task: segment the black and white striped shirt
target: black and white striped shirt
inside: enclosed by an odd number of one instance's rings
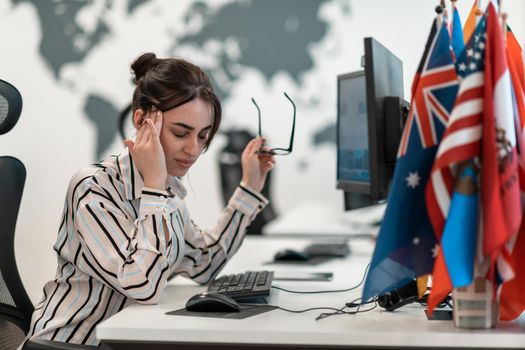
[[[258,213],[268,202],[262,195],[241,183],[233,195],[214,228],[207,230],[200,229],[191,220],[184,199],[186,191],[180,179],[170,178],[167,192],[144,188],[142,179],[127,149],[118,156],[113,156],[76,173],[70,182],[57,239],[54,246],[58,259],[56,278],[44,286],[44,297],[37,306],[32,318],[29,336],[59,341],[94,345],[99,343],[95,336],[95,328],[98,323],[133,303],[153,304],[158,301],[170,275],[174,273],[186,275],[199,283],[206,283],[215,276],[238,249],[243,239],[246,228]],[[166,229],[169,238],[166,243]]]

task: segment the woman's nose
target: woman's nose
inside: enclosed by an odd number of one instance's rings
[[[198,156],[199,152],[199,143],[197,137],[191,137],[193,138],[189,138],[187,143],[185,145],[185,152],[193,157],[194,157]]]

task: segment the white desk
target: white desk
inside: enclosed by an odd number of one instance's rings
[[[470,331],[454,328],[452,321],[427,321],[421,306],[416,304],[408,305],[391,313],[378,308],[370,312],[354,315],[336,315],[317,321],[313,320],[322,311],[313,311],[301,314],[294,314],[278,310],[274,310],[242,320],[166,315],[166,312],[183,308],[187,299],[206,288],[184,279],[178,278],[169,283],[159,304],[151,306],[132,305],[97,326],[97,336],[105,346],[117,349],[188,348],[213,349],[226,348],[230,349],[343,348],[391,348],[491,348],[495,349],[510,348],[525,348],[525,329],[513,323],[501,323],[493,330]],[[353,253],[349,259],[331,261],[314,267],[297,267],[293,269],[312,271],[334,271],[334,280],[330,282],[293,282],[275,281],[274,285],[297,290],[320,290],[345,288],[356,284],[361,278],[373,248],[368,241],[351,242]],[[303,239],[255,238],[250,237],[245,240],[242,248],[226,267],[223,273],[231,273],[254,269],[292,270],[291,266],[261,264],[270,260],[276,250],[286,247],[299,247],[309,242]],[[298,310],[316,306],[340,307],[360,296],[361,290],[351,292],[307,295],[293,294],[273,289],[268,303]]]

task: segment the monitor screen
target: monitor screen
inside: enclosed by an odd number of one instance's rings
[[[338,82],[338,107],[339,111],[338,116],[338,138],[337,156],[338,160],[337,177],[340,182],[351,182],[359,184],[369,184],[370,181],[368,125],[365,77],[364,72],[358,72],[341,76]]]

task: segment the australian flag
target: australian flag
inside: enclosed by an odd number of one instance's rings
[[[366,279],[363,294],[363,301],[402,286],[417,277],[431,273],[436,252],[436,239],[426,210],[425,199],[425,188],[439,143],[453,107],[458,88],[457,76],[450,48],[450,39],[446,24],[439,16],[434,22],[417,72],[412,87],[412,98],[411,105],[398,152],[398,156],[385,214],[379,233],[369,272]]]

